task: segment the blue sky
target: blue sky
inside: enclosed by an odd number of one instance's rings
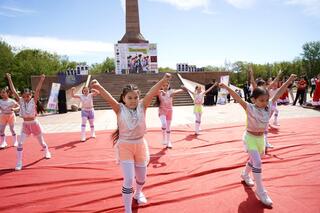
[[[302,45],[306,42],[320,40],[320,0],[139,0],[141,32],[148,41],[158,44],[158,51],[159,65],[163,67],[167,66],[175,68],[176,63],[187,63],[202,66],[210,65],[223,66],[225,61],[232,62],[239,60],[261,64],[287,60],[291,61],[302,53]],[[121,39],[125,30],[125,23],[124,0],[0,0],[0,37],[13,46],[36,48],[68,56],[70,60],[85,61],[89,64],[103,61],[107,57],[114,57],[114,43]]]

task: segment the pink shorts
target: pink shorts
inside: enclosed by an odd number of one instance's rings
[[[42,128],[39,122],[37,121],[39,120],[35,120],[33,121],[24,121],[23,124],[22,129],[22,133],[23,133],[29,136],[30,135],[32,134],[36,136],[37,135],[41,134],[42,132]]]
[[[172,114],[173,110],[171,109],[166,109],[168,110],[159,108],[159,117],[163,115],[166,117],[166,120],[172,120]]]
[[[143,139],[142,138],[143,141],[139,143],[129,143],[123,142],[117,143],[116,147],[117,149],[118,160],[121,162],[122,161],[128,161],[133,162],[141,166],[147,166],[150,160],[148,147],[147,142]]]
[[[16,117],[14,113],[10,113],[12,114],[1,114],[0,117],[0,125],[8,125],[6,124],[13,125],[15,123],[16,119]]]

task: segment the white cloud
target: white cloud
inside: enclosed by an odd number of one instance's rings
[[[285,3],[289,5],[295,5],[302,6],[304,9],[304,13],[308,15],[320,16],[320,0],[286,0]]]
[[[125,0],[120,0],[123,11],[125,12]]]
[[[51,37],[28,37],[16,35],[12,35],[0,34],[0,38],[9,44],[14,47],[21,48],[26,48],[39,49],[44,50],[50,52],[54,52],[60,55],[79,55],[105,54],[110,53],[114,51],[114,46],[112,43],[97,41],[75,40],[68,40]]]
[[[226,0],[226,2],[237,8],[241,9],[245,9],[252,8],[256,2],[256,0]]]
[[[15,17],[23,15],[30,15],[36,13],[36,11],[34,10],[22,8],[17,7],[13,6],[0,6],[0,15],[2,16],[11,17]]]
[[[166,3],[170,4],[176,7],[181,10],[189,10],[195,8],[202,8],[206,11],[207,11],[208,5],[210,0],[148,0],[150,1],[154,1]]]

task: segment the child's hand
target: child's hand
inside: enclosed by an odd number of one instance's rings
[[[227,88],[227,87],[224,83],[220,83],[219,86],[222,88]]]
[[[297,75],[295,74],[291,74],[289,79],[291,80],[295,80],[297,77]]]
[[[171,74],[170,73],[166,73],[163,78],[166,82],[170,82],[169,81],[171,78]]]
[[[10,73],[6,73],[6,77],[9,79],[11,79],[11,74]]]
[[[43,74],[42,74],[40,79],[43,80],[45,79],[45,75]]]
[[[95,79],[93,79],[90,84],[92,88],[97,89],[101,86],[99,82]]]

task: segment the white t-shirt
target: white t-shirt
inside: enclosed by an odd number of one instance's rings
[[[79,96],[81,101],[82,107],[82,109],[92,109],[93,107],[93,94],[91,93],[90,92],[87,96],[83,94],[80,94]]]
[[[119,129],[119,141],[122,142],[126,141],[127,142],[131,140],[136,140],[142,138],[146,132],[145,110],[144,107],[143,103],[140,101],[136,109],[131,109],[127,108],[124,104],[120,103],[120,113],[117,118],[118,125]]]
[[[9,114],[13,113],[12,108],[18,103],[14,100],[9,98],[6,100],[0,99],[0,113],[3,114]]]
[[[30,102],[25,102],[23,98],[21,97],[19,98],[20,110],[20,117],[25,118],[32,118],[36,117],[37,114],[36,109],[36,104],[33,97],[28,101]]]

